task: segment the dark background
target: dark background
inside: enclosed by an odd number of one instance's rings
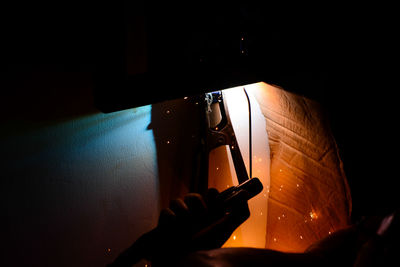
[[[385,213],[398,207],[399,197],[397,186],[398,172],[398,73],[399,47],[397,22],[393,7],[368,4],[351,6],[311,5],[282,6],[241,4],[220,5],[204,2],[184,6],[170,3],[161,5],[151,1],[108,4],[89,2],[51,2],[7,3],[1,10],[1,79],[3,99],[11,96],[16,101],[3,103],[1,108],[6,116],[16,117],[34,107],[34,116],[52,116],[50,110],[60,105],[56,102],[37,106],[35,102],[49,96],[42,89],[40,95],[35,94],[36,88],[27,86],[22,90],[15,90],[15,84],[28,82],[34,73],[83,73],[93,84],[94,108],[108,112],[252,82],[263,81],[279,85],[286,89],[317,100],[325,107],[341,152],[353,196],[353,215],[356,221],[362,215]],[[74,100],[64,112],[74,114],[82,106],[80,92],[76,89],[66,101]]]

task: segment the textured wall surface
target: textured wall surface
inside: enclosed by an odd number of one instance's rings
[[[89,77],[76,74],[41,74],[36,77],[29,78],[27,83],[12,85],[23,92],[29,92],[30,87],[35,89],[26,100],[13,95],[6,98],[14,108],[6,111],[10,116],[3,116],[0,144],[2,153],[1,204],[5,221],[2,238],[6,237],[1,250],[5,255],[1,257],[2,266],[103,266],[114,258],[119,251],[127,246],[142,233],[150,229],[157,221],[159,209],[159,190],[156,145],[152,130],[147,128],[151,121],[151,105],[110,114],[97,113],[91,106]],[[75,114],[66,112],[74,109]]]
[[[268,209],[268,219],[266,248],[289,252],[302,252],[311,244],[335,231],[345,227],[349,225],[352,206],[351,194],[336,143],[331,131],[329,123],[321,107],[318,103],[307,98],[264,83],[258,83],[258,90],[253,91],[266,121],[266,129],[268,133],[271,156],[271,167],[270,171],[271,179]]]
[[[101,113],[93,107],[92,84],[90,73],[54,72],[24,73],[1,80],[5,93],[2,98],[0,144],[2,154],[0,195],[5,225],[1,230],[6,241],[2,243],[0,266],[103,266],[111,261],[141,235],[156,226],[160,209],[168,205],[169,200],[180,196],[189,191],[194,161],[192,156],[199,152],[198,119],[199,104],[191,97],[105,114]]]

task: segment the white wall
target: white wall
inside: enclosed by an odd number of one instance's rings
[[[151,119],[151,105],[110,114],[102,114],[92,109],[91,102],[91,88],[90,77],[80,74],[48,74],[29,77],[23,84],[16,80],[5,83],[11,91],[19,90],[27,94],[11,93],[2,99],[9,102],[3,112],[0,144],[2,156],[1,201],[1,208],[3,212],[2,244],[0,266],[104,266],[141,234],[155,226],[160,208],[159,197],[158,170],[154,138],[152,129],[148,129]],[[83,111],[71,115],[66,110]]]
[[[192,97],[174,100],[108,114],[99,113],[93,106],[92,81],[89,73],[43,72],[39,73],[23,73],[0,81],[4,92],[0,109],[0,144],[2,156],[1,165],[1,182],[0,206],[4,213],[2,232],[0,266],[103,266],[111,261],[141,235],[156,225],[160,209],[168,205],[169,200],[181,196],[190,190],[196,156],[200,151],[198,134],[202,131],[198,113],[203,111]],[[244,152],[247,161],[247,148]],[[261,178],[261,174],[254,173]]]

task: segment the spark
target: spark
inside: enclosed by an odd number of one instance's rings
[[[313,219],[317,219],[318,217],[316,213],[312,211],[309,213],[309,214],[312,220]]]

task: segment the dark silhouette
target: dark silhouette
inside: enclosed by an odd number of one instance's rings
[[[183,199],[176,199],[171,202],[169,207],[161,212],[157,228],[141,236],[132,246],[122,253],[110,266],[130,266],[143,258],[151,261],[153,266],[296,266],[352,266],[356,267],[373,266],[390,266],[396,260],[395,256],[399,248],[398,243],[400,220],[398,211],[391,213],[384,217],[376,216],[365,218],[360,222],[338,231],[327,237],[313,244],[303,253],[287,253],[265,249],[245,248],[221,248],[232,232],[250,216],[247,200],[259,192],[251,194],[253,187],[236,190],[235,186],[220,193],[215,189],[209,189],[205,197],[195,193],[187,194]],[[248,181],[260,182],[256,177]]]

